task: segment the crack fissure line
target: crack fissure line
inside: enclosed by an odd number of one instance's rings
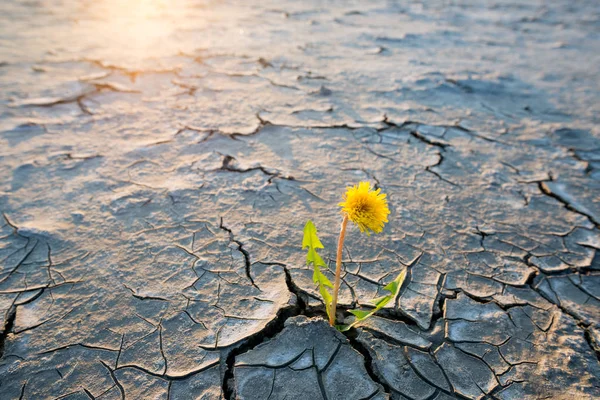
[[[571,204],[572,203],[558,194],[551,191],[551,190],[542,180],[541,182],[537,182],[539,188],[542,193],[557,200],[562,204],[569,210],[585,217],[597,228],[600,229],[600,221],[596,220],[593,215],[589,214],[584,211],[579,209]]]
[[[16,317],[16,306],[13,304],[5,314],[5,321],[2,333],[0,335],[0,360],[3,356],[5,347],[5,343],[7,336],[13,331],[14,324]]]
[[[282,332],[285,326],[285,323],[289,318],[303,314],[304,303],[299,300],[293,305],[280,309],[273,320],[266,325],[264,329],[249,337],[241,344],[231,350],[227,356],[225,364],[225,371],[223,375],[222,388],[223,396],[225,400],[231,400],[236,399],[234,369],[236,357],[248,352]]]
[[[243,248],[243,243],[238,240],[236,240],[234,235],[231,229],[225,226],[224,223],[223,217],[220,217],[220,223],[219,228],[225,231],[229,234],[230,241],[234,243],[238,246],[238,249],[242,254],[244,258],[246,275],[249,280],[254,287],[261,291],[259,287],[255,283],[252,277],[251,272],[251,264],[250,255],[247,250]]]

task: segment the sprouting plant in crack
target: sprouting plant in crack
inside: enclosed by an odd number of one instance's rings
[[[329,268],[317,251],[324,248],[317,235],[317,230],[313,222],[309,220],[305,223],[302,248],[308,250],[306,257],[307,265],[314,265],[313,280],[317,285],[324,302],[330,325],[341,331],[346,331],[375,313],[384,307],[391,301],[396,299],[406,275],[406,269],[402,270],[394,280],[382,288],[390,294],[371,300],[373,308],[365,310],[349,310],[355,317],[354,321],[347,325],[336,325],[336,314],[338,295],[341,281],[342,253],[348,222],[351,221],[359,227],[360,231],[369,236],[371,232],[380,233],[388,221],[387,217],[390,213],[385,194],[381,193],[381,189],[372,190],[369,182],[361,182],[357,185],[348,187],[340,204],[342,217],[343,217],[337,246],[335,278],[333,285],[320,268]]]

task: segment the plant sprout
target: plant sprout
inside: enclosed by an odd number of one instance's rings
[[[406,269],[402,270],[394,280],[382,288],[390,294],[371,300],[374,308],[367,310],[349,310],[356,318],[350,325],[336,325],[336,311],[341,278],[342,253],[348,221],[354,222],[362,232],[369,236],[371,232],[380,233],[388,221],[387,217],[390,213],[385,194],[381,193],[381,189],[372,190],[369,182],[361,182],[357,185],[348,187],[343,199],[344,201],[338,204],[342,208],[341,213],[343,217],[337,246],[335,278],[333,284],[321,270],[321,267],[329,268],[317,251],[324,248],[317,235],[317,230],[312,221],[308,220],[305,225],[302,248],[308,250],[306,257],[307,266],[312,264],[314,269],[313,280],[317,285],[324,302],[330,325],[341,331],[346,331],[375,313],[384,307],[398,296],[400,288],[406,276]],[[329,293],[329,289],[333,289],[333,293]]]

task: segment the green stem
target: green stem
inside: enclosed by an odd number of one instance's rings
[[[341,277],[341,271],[342,259],[343,247],[346,231],[348,220],[348,215],[344,214],[343,220],[341,226],[338,242],[336,261],[336,269],[333,294],[330,308],[329,317],[329,322],[331,326],[335,325],[337,303]]]

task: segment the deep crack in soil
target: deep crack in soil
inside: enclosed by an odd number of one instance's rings
[[[0,336],[0,358],[1,360],[4,354],[5,342],[8,335],[12,332],[14,324],[16,317],[16,306],[12,305],[6,313],[5,316],[5,321],[2,333]]]

